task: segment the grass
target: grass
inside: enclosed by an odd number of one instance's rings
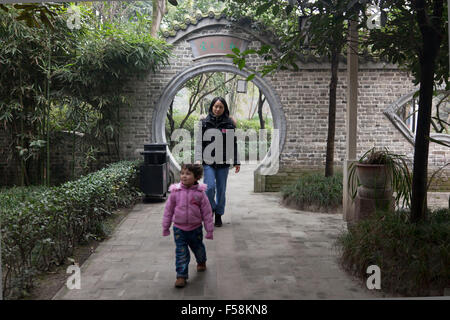
[[[342,206],[343,178],[342,172],[337,172],[331,177],[325,177],[323,172],[306,172],[298,179],[296,183],[281,188],[281,192],[284,204],[292,205],[301,210],[327,212],[339,210]]]
[[[392,213],[378,212],[372,216],[350,227],[349,230],[340,235],[336,243],[341,253],[341,264],[349,272],[365,280],[369,277],[366,272],[368,266],[373,265],[379,266],[381,270],[381,289],[385,292],[405,296],[434,296],[443,295],[446,288],[450,288],[450,209],[439,209],[429,213],[428,221],[417,224],[409,222],[409,213],[404,211]]]

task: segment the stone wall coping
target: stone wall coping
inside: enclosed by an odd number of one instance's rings
[[[392,70],[399,70],[399,66],[394,64],[382,62],[360,61],[358,70],[360,71],[368,69],[369,70],[377,69]],[[309,70],[319,69],[317,70],[331,70],[331,64],[327,62],[312,62],[304,63],[306,62],[297,61],[296,63],[300,69]],[[338,70],[343,71],[347,71],[347,66],[346,62],[340,62]]]
[[[189,42],[189,41],[210,36],[227,36],[236,38],[241,39],[247,41],[252,41],[252,39],[247,37],[244,37],[239,35],[235,35],[227,33],[216,33],[212,34],[205,34],[189,37],[185,40]]]
[[[279,54],[277,48],[276,39],[272,38],[268,38],[260,34],[256,31],[244,25],[240,25],[239,23],[230,21],[225,17],[221,16],[220,19],[208,17],[204,18],[196,24],[190,24],[186,29],[177,31],[175,35],[169,35],[166,37],[168,44],[175,44],[183,39],[191,33],[213,26],[221,26],[233,30],[233,28],[239,29],[243,32],[251,35],[254,39],[266,44],[273,46],[275,53]],[[394,64],[383,62],[374,62],[365,60],[364,57],[359,57],[359,70],[370,69],[388,69],[398,70],[399,66]],[[315,69],[330,69],[332,65],[328,62],[311,62],[297,61],[296,63],[300,69],[308,70]],[[346,70],[346,60],[344,59],[340,63],[339,70]],[[217,35],[226,35],[239,37],[241,36],[235,35],[231,32],[229,34],[221,32]],[[186,41],[197,38],[197,36],[189,38]],[[199,35],[198,37],[206,36],[204,35]],[[250,41],[252,39],[244,39]]]
[[[184,30],[178,30],[175,36],[168,36],[166,39],[169,44],[174,44],[182,40],[191,33],[210,27],[217,26],[221,26],[230,29],[232,32],[232,28],[237,28],[250,35],[259,41],[266,44],[275,45],[275,43],[271,42],[269,39],[265,38],[249,28],[244,27],[232,22],[222,16],[220,19],[212,18],[205,18],[200,21],[195,25],[190,25]],[[222,32],[220,34],[225,35],[236,36],[231,32],[227,34]],[[275,52],[279,53],[278,52],[275,47]],[[245,39],[250,41],[252,39]],[[190,37],[187,41],[191,39]]]

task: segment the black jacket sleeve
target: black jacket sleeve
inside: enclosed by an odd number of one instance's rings
[[[233,166],[240,165],[239,157],[238,154],[237,139],[236,135],[235,133],[234,137],[234,161]],[[234,131],[236,134],[236,128],[236,127],[232,121],[231,121]]]
[[[202,139],[204,131],[203,128],[203,122],[201,119],[197,124],[197,130],[195,139],[194,152],[194,162],[198,161],[202,162],[203,160],[203,143]]]

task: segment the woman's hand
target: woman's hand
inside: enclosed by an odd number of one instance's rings
[[[202,164],[202,162],[198,160],[194,162],[196,163],[194,164]]]
[[[240,165],[233,166],[235,167],[235,173],[238,173],[240,170]]]

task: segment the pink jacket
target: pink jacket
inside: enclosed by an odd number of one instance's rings
[[[205,191],[207,189],[207,185],[203,183],[195,184],[188,188],[181,182],[173,184],[169,187],[170,195],[167,200],[164,212],[162,225],[163,229],[163,236],[168,236],[170,233],[169,229],[172,221],[176,227],[186,231],[190,231],[195,229],[202,225],[202,221],[204,222],[204,226],[207,233],[206,236],[207,239],[213,239],[213,232],[214,228],[211,205]]]

